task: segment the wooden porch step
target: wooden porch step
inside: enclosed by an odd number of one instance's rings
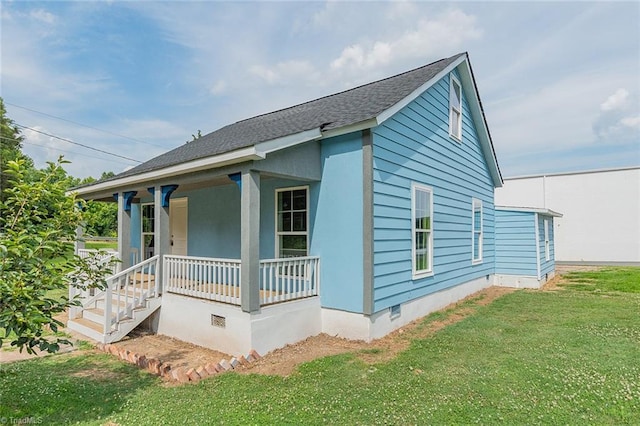
[[[94,331],[100,334],[103,334],[103,325],[90,320],[86,318],[80,317],[81,318],[76,318],[72,320],[72,321],[77,323],[82,326],[89,328]]]

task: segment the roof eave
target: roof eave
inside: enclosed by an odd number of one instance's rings
[[[254,160],[260,160],[265,158],[265,154],[257,150],[255,145],[247,148],[195,160],[163,168],[142,173],[97,183],[69,191],[67,193],[74,193],[83,198],[91,198],[92,195],[103,194],[107,191],[115,191],[142,184],[146,182],[177,176],[188,173]]]
[[[515,206],[502,206],[496,205],[494,210],[503,211],[528,212],[532,213],[536,213],[549,216],[556,217],[563,217],[563,214],[550,209],[544,208],[529,207]]]

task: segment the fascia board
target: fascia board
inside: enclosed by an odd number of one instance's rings
[[[309,130],[259,143],[255,145],[255,151],[260,155],[265,155],[269,153],[287,148],[310,141],[319,139],[323,137],[323,135],[319,127]]]
[[[524,212],[535,213],[555,217],[563,217],[563,214],[549,209],[544,208],[526,207],[501,206],[500,206],[495,206],[495,210],[502,211],[509,211]]]
[[[478,136],[484,152],[495,187],[502,187],[503,183],[494,149],[489,132],[485,117],[480,106],[481,105],[479,96],[469,63],[465,56],[464,64],[459,70],[463,86],[468,99],[470,94],[472,98],[469,103],[471,115],[478,130]]]
[[[156,180],[204,170],[211,168],[253,160],[262,160],[266,155],[256,152],[255,146],[239,150],[210,157],[195,160],[156,170],[109,181],[99,183],[74,190],[68,191],[68,193],[75,193],[80,196],[115,189],[141,184],[145,182],[152,182]]]
[[[371,119],[363,121],[357,123],[329,130],[322,132],[322,138],[328,138],[342,135],[375,127],[379,123],[374,119]]]
[[[450,64],[428,81],[401,100],[389,108],[377,115],[376,121],[379,125],[394,115],[418,97],[441,79],[452,71],[460,64],[466,61],[466,55],[462,55],[462,56]]]

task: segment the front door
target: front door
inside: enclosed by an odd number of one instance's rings
[[[188,198],[183,198],[170,199],[170,210],[169,214],[170,222],[170,229],[171,237],[170,241],[171,247],[171,254],[176,255],[187,255],[187,240],[188,218]]]

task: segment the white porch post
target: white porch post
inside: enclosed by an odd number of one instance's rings
[[[75,249],[75,254],[77,255],[80,249],[84,249],[85,247],[84,234],[84,226],[83,228],[84,223],[83,223],[76,228]]]
[[[250,170],[242,173],[241,178],[241,278],[240,282],[241,294],[241,307],[244,312],[257,312],[260,308],[259,268],[260,200],[260,175],[258,171]]]
[[[156,186],[154,190],[154,255],[160,255],[160,265],[155,272],[155,277],[156,281],[159,285],[160,292],[163,292],[163,255],[171,253],[170,218],[169,220],[170,204],[170,198],[172,193],[177,189],[177,185],[166,185],[164,186]]]
[[[121,192],[114,194],[117,196],[118,208],[118,251],[121,262],[121,271],[131,266],[131,255],[130,251],[131,241],[131,211],[125,209],[126,201],[125,193]]]

